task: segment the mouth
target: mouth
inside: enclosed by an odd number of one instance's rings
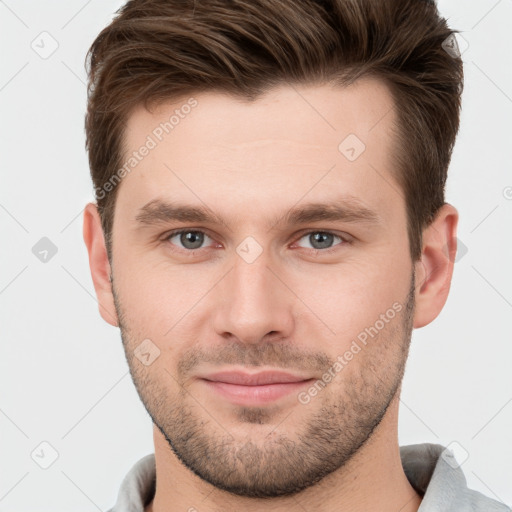
[[[237,405],[261,405],[276,401],[294,392],[299,392],[301,388],[310,384],[316,379],[305,376],[295,375],[290,373],[279,371],[267,371],[251,374],[244,372],[220,372],[205,376],[199,379],[205,383],[207,387],[217,395],[222,397]]]

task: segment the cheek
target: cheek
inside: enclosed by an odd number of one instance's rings
[[[173,285],[152,266],[144,262],[143,257],[135,261],[125,257],[122,261],[118,258],[114,265],[114,276],[116,291],[124,317],[125,323],[132,329],[136,328],[139,332],[147,330],[151,327],[152,335],[163,334],[164,325],[169,324],[169,319],[173,317],[173,313],[180,300],[180,295],[174,287],[179,287],[179,283]],[[145,336],[150,337],[148,332],[142,332]]]
[[[316,323],[320,320],[329,327],[332,332],[326,330],[326,341],[330,339],[332,344],[338,344],[340,349],[367,327],[374,325],[382,315],[388,313],[387,318],[395,317],[397,307],[392,306],[398,302],[403,306],[409,290],[410,277],[405,271],[396,272],[399,267],[392,259],[383,255],[377,261],[368,260],[348,261],[341,265],[312,267],[306,272],[289,273],[286,280],[290,287],[303,302],[314,314],[311,321]],[[297,307],[304,309],[302,302]],[[404,263],[401,268],[406,268]]]
[[[115,284],[120,306],[125,317],[124,322],[138,337],[149,338],[167,344],[170,338],[176,343],[176,334],[185,326],[191,327],[191,323],[199,321],[198,317],[205,297],[218,279],[217,274],[211,267],[199,265],[181,265],[171,264],[164,259],[148,255],[136,257],[129,256],[115,263]]]

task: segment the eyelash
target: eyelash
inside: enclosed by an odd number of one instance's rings
[[[332,252],[337,250],[341,246],[352,244],[353,240],[349,235],[343,236],[331,231],[325,230],[314,229],[301,233],[297,240],[297,241],[313,233],[319,233],[331,235],[340,239],[342,242],[326,249],[302,248],[315,253],[329,254]],[[177,235],[191,232],[203,234],[210,238],[212,238],[204,231],[200,229],[178,229],[165,234],[163,238],[163,242],[170,242],[170,239]],[[203,247],[196,249],[183,249],[178,247],[178,249],[190,254],[193,254],[202,249],[206,249],[208,247]]]

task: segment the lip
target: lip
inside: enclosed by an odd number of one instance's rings
[[[291,374],[291,373],[279,371],[266,371],[250,374],[245,372],[235,371],[225,371],[211,374],[202,378],[209,381],[248,386],[257,386],[273,384],[300,382],[311,379],[308,377],[300,376]]]
[[[216,373],[206,376],[201,379],[212,391],[233,403],[239,405],[261,405],[275,401],[288,395],[291,393],[299,391],[301,387],[308,385],[315,379],[302,376],[294,375],[286,372],[278,371],[265,371],[253,374],[233,371],[234,372],[222,372]]]

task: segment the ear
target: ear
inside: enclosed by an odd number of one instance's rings
[[[112,290],[112,283],[110,282],[111,268],[108,259],[105,241],[100,218],[96,204],[92,203],[88,203],[84,210],[83,236],[89,255],[89,264],[98,302],[100,314],[105,321],[113,326],[118,326],[118,320]]]
[[[449,293],[457,247],[456,231],[458,220],[458,212],[452,205],[445,203],[439,210],[433,222],[423,231],[422,250],[421,258],[415,263],[416,281],[416,288],[415,295],[416,303],[413,328],[420,328],[430,323],[438,316],[445,304]]]

